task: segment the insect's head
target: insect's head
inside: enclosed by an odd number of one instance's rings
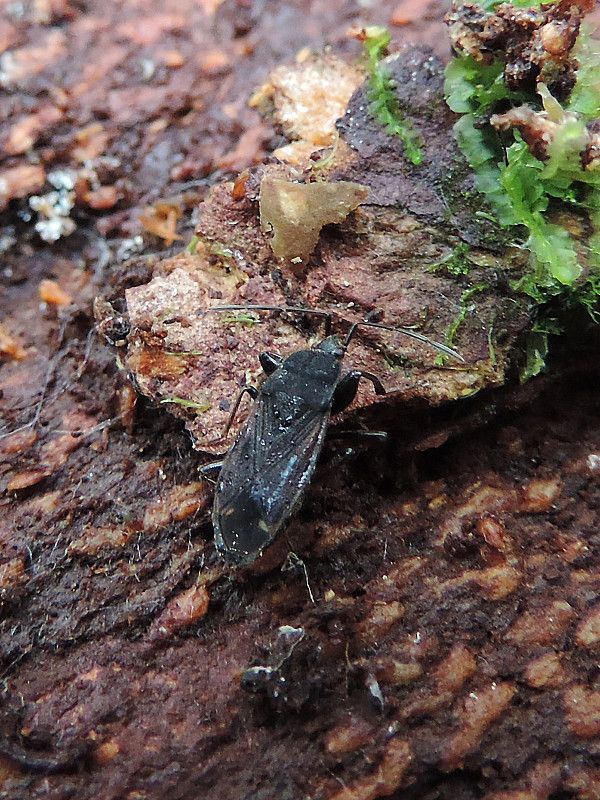
[[[335,357],[341,360],[345,354],[346,348],[338,335],[331,335],[314,345],[312,349],[318,351],[326,353]]]

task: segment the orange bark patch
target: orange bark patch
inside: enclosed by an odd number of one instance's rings
[[[393,738],[388,744],[381,763],[376,772],[362,779],[351,787],[345,787],[339,792],[333,796],[332,800],[373,800],[379,797],[386,797],[393,794],[400,786],[403,778],[412,760],[412,750],[408,741]]]
[[[52,470],[44,469],[36,469],[34,470],[21,472],[16,474],[8,483],[6,488],[8,492],[18,491],[34,485],[38,483],[46,477],[51,474]]]
[[[198,64],[200,69],[206,74],[217,74],[228,67],[229,61],[227,54],[223,51],[218,49],[214,49],[198,55]]]
[[[541,513],[549,510],[560,493],[562,486],[562,482],[558,480],[534,480],[522,489],[522,500],[520,510],[524,512],[535,513]]]
[[[503,599],[515,590],[520,584],[522,576],[520,572],[511,566],[501,565],[481,571],[476,580],[485,595],[490,599],[495,600],[499,600]]]
[[[120,745],[115,739],[111,739],[100,745],[95,751],[94,756],[95,761],[100,765],[105,765],[114,759],[120,751]]]
[[[577,630],[575,639],[578,646],[583,647],[594,647],[600,640],[600,606],[597,607],[589,613],[579,626]]]
[[[531,662],[527,667],[525,673],[525,677],[528,684],[534,688],[553,687],[559,686],[564,683],[565,677],[559,653],[551,652]]]
[[[159,59],[169,68],[181,68],[185,63],[185,57],[177,50],[159,50],[156,54]]]
[[[24,506],[29,514],[41,516],[52,514],[58,509],[62,497],[62,493],[59,489],[39,496],[30,498]]]
[[[103,210],[112,208],[120,200],[120,193],[116,186],[112,185],[105,185],[94,190],[86,191],[83,196],[85,203],[91,208],[97,210]]]
[[[91,161],[97,158],[103,154],[110,139],[110,134],[104,130],[100,123],[94,123],[78,131],[75,135],[75,140],[77,143],[72,152],[74,159],[80,162]]]
[[[555,642],[565,629],[575,614],[573,607],[565,601],[556,601],[547,608],[522,613],[506,635],[508,640],[517,644],[536,644],[547,645]]]
[[[86,530],[83,537],[72,542],[68,549],[69,553],[84,554],[94,554],[103,547],[107,547],[118,548],[124,546],[136,532],[134,529],[126,527],[105,526]]]
[[[168,353],[158,348],[144,347],[134,351],[128,359],[128,367],[143,375],[148,378],[156,378],[168,380],[183,374],[189,369],[189,359],[187,356]]]
[[[506,534],[504,523],[492,515],[484,515],[477,523],[477,529],[487,544],[499,551],[504,552],[510,552],[512,549],[512,539]]]
[[[25,572],[25,563],[23,558],[18,557],[12,559],[5,563],[0,565],[0,596],[6,591],[14,588],[27,580],[27,576]]]
[[[151,625],[150,638],[167,638],[175,631],[200,619],[207,613],[209,604],[209,596],[205,585],[193,586],[172,599],[168,604],[158,619]]]
[[[476,670],[476,662],[474,656],[465,646],[459,644],[454,647],[446,659],[441,662],[437,667],[435,671],[434,676],[436,687],[440,693],[445,692],[455,692],[461,688],[464,683]]]
[[[373,733],[372,726],[365,720],[359,717],[353,716],[331,730],[326,739],[325,744],[325,748],[327,752],[335,756],[339,756],[349,753],[356,752],[365,746],[371,741]]]
[[[210,493],[206,482],[192,482],[192,483],[173,487],[169,492],[154,499],[147,505],[144,515],[143,528],[147,531],[164,527],[175,521],[181,521],[207,507],[210,497]]]
[[[567,723],[571,729],[577,735],[586,738],[597,736],[600,732],[600,692],[589,689],[583,685],[576,685],[566,690],[563,696],[563,701]]]
[[[47,465],[48,469],[52,471],[62,466],[66,463],[69,454],[80,446],[84,441],[82,437],[74,437],[70,434],[63,434],[45,444],[42,449],[43,459],[43,463]]]
[[[115,396],[117,409],[117,414],[120,419],[123,426],[127,432],[131,434],[135,415],[135,410],[137,403],[137,394],[132,386],[127,384],[116,391]]]
[[[448,771],[462,767],[466,755],[478,748],[482,736],[487,727],[502,713],[509,704],[515,692],[515,686],[510,683],[493,684],[488,688],[477,692],[473,692],[464,700],[462,708],[459,713],[459,731],[443,746],[442,767]]]
[[[15,85],[20,84],[30,76],[41,72],[51,65],[63,55],[67,40],[66,34],[62,31],[52,28],[42,39],[39,46],[25,47],[12,51],[8,67],[4,68],[5,76],[4,80],[7,85]]]
[[[161,40],[165,32],[170,32],[184,29],[186,25],[186,19],[183,15],[164,13],[138,17],[120,24],[116,30],[119,35],[142,47],[152,46]]]
[[[423,4],[422,0],[403,0],[393,11],[390,18],[390,24],[399,27],[407,25],[413,22],[418,21],[423,18]]]
[[[238,172],[260,161],[265,155],[264,144],[268,137],[268,133],[266,129],[263,125],[257,125],[250,128],[242,134],[236,145],[233,149],[216,159],[216,166],[223,170],[233,172]]]
[[[407,663],[392,659],[382,659],[377,661],[376,668],[376,678],[381,682],[393,686],[398,686],[407,684],[419,677],[423,672],[423,667],[417,662]]]
[[[0,440],[0,455],[6,455],[10,456],[23,453],[30,449],[37,439],[37,432],[34,428],[30,427],[15,432]]]
[[[484,594],[491,600],[499,600],[503,599],[515,590],[520,584],[522,577],[521,572],[510,566],[501,565],[482,570],[466,570],[457,578],[450,579],[441,584],[431,581],[434,591],[441,596],[445,591],[452,590],[469,582],[473,582],[479,585]]]
[[[63,118],[63,112],[59,109],[52,105],[45,105],[35,113],[24,116],[13,125],[9,131],[8,140],[5,146],[6,152],[11,155],[15,155],[24,153],[34,145],[43,131],[51,127]]]
[[[395,601],[387,603],[383,602],[376,602],[372,608],[370,614],[358,624],[356,630],[358,635],[363,642],[369,645],[377,645],[386,634],[393,624],[402,618],[404,611],[402,603]]]
[[[451,703],[460,689],[476,670],[476,660],[470,651],[462,645],[456,645],[445,659],[440,662],[434,671],[434,682],[431,690],[422,696],[412,700],[402,709],[399,715],[401,719],[406,719],[423,714],[430,714],[438,709]]]
[[[506,510],[513,510],[517,496],[513,490],[506,490],[491,486],[484,486],[477,489],[464,505],[457,510],[456,515],[460,517],[471,516],[488,512]]]

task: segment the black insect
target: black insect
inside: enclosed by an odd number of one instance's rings
[[[104,337],[111,345],[119,347],[125,345],[130,331],[130,324],[128,319],[113,308],[112,304],[100,297],[95,297],[93,304],[93,310],[96,321],[95,329],[97,333]]]
[[[327,312],[262,306],[215,307],[211,310],[281,310],[325,315],[327,337],[310,350],[299,350],[285,358],[265,351],[259,355],[261,366],[268,377],[259,389],[250,386],[245,389],[255,400],[250,413],[224,459],[217,483],[212,518],[217,549],[229,563],[241,566],[254,561],[274,539],[294,512],[311,478],[321,451],[329,417],[347,408],[355,398],[361,377],[371,381],[377,394],[384,395],[386,391],[380,380],[369,372],[353,370],[341,375],[341,362],[358,326],[366,325],[402,333],[427,343],[456,358],[461,358],[456,352],[415,332],[368,321],[353,323],[344,341],[330,332],[330,317]],[[229,419],[235,415],[241,394]]]

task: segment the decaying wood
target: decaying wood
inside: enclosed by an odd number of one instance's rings
[[[519,357],[518,336],[530,324],[526,306],[509,291],[506,273],[523,265],[441,189],[456,152],[450,132],[451,114],[439,103],[439,65],[411,49],[393,63],[402,91],[423,97],[413,122],[427,134],[423,169],[405,164],[401,149],[366,114],[361,75],[348,65],[339,87],[349,111],[317,142],[314,127],[295,127],[292,88],[337,68],[330,56],[285,67],[318,22],[341,51],[352,3],[302,4],[146,3],[33,3],[1,21],[4,147],[0,184],[4,284],[0,296],[1,405],[0,622],[0,795],[9,798],[272,798],[524,800],[562,796],[590,800],[600,796],[596,754],[600,733],[597,673],[599,640],[597,345],[578,332],[548,374],[521,388],[511,372]],[[331,437],[304,504],[287,531],[261,559],[239,572],[227,572],[216,556],[209,521],[212,485],[197,473],[239,387],[255,380],[259,349],[289,352],[322,334],[317,322],[276,315],[250,326],[203,310],[224,302],[303,304],[330,309],[338,327],[381,307],[385,322],[411,326],[441,341],[461,314],[455,343],[466,363],[435,363],[436,353],[392,334],[364,332],[348,353],[349,364],[376,372],[396,394],[378,401],[366,390],[336,428],[384,429],[388,443]],[[320,234],[315,248],[301,265],[278,260],[260,223],[260,184],[266,179],[346,181],[370,187],[366,202]],[[27,197],[53,191],[69,202],[78,230],[50,245],[37,236]],[[439,268],[459,242],[468,242],[473,260],[468,280]],[[269,123],[244,106],[249,96],[275,111],[287,140],[273,140]],[[45,183],[46,176],[66,166],[75,172],[73,188]],[[217,169],[231,170],[231,182],[213,174],[210,195],[195,182]],[[411,10],[383,2],[376,11],[409,20]],[[190,237],[193,224],[200,240],[193,255],[175,237]],[[459,189],[469,176],[458,169],[449,180]],[[276,160],[255,166],[274,146]],[[137,376],[135,393],[123,364]],[[95,323],[102,340],[87,337]],[[360,5],[362,19],[376,12]],[[196,221],[190,211],[203,198]]]

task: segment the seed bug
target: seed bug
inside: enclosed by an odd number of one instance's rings
[[[325,338],[311,349],[297,351],[285,357],[264,351],[258,358],[267,378],[259,388],[245,387],[234,405],[227,428],[234,416],[245,391],[255,399],[251,411],[223,461],[216,487],[212,518],[217,549],[228,563],[241,566],[251,563],[271,544],[297,507],[316,467],[330,416],[346,409],[355,399],[361,378],[369,380],[379,396],[387,393],[377,375],[353,369],[341,375],[342,360],[358,326],[369,326],[402,333],[431,345],[454,358],[463,359],[455,351],[416,332],[365,320],[353,323],[345,339],[331,333],[331,316],[325,311],[265,306],[213,306],[210,311],[253,310],[273,310],[325,316]]]

